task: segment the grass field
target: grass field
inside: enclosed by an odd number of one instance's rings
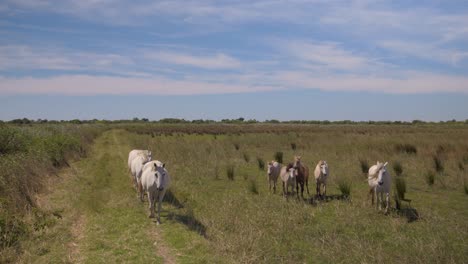
[[[468,127],[461,125],[456,126],[430,125],[425,126],[258,125],[224,126],[217,131],[216,125],[167,126],[152,125],[125,127],[108,131],[98,138],[89,156],[63,171],[60,180],[51,181],[49,191],[39,197],[38,211],[43,212],[42,222],[44,227],[34,231],[22,245],[21,263],[78,262],[90,263],[115,262],[240,263],[368,263],[372,262],[395,263],[465,263],[468,256],[468,174]],[[272,160],[277,152],[283,152],[284,163],[292,161],[293,155],[301,154],[305,163],[313,170],[318,159],[326,159],[331,167],[327,195],[341,197],[340,185],[350,187],[350,199],[333,199],[310,202],[315,192],[315,185],[311,179],[309,186],[311,196],[304,201],[294,197],[282,198],[280,185],[276,194],[269,193],[265,169],[261,170],[259,164]],[[140,204],[131,185],[126,166],[128,150],[150,147],[155,158],[164,161],[173,178],[169,194],[163,206],[162,225],[158,226],[148,217],[147,202]],[[401,210],[393,210],[388,216],[378,212],[370,204],[364,167],[373,165],[377,160],[389,162],[389,168],[394,180],[406,185],[405,197],[412,200],[410,209],[405,202]],[[392,197],[392,208],[396,204]]]

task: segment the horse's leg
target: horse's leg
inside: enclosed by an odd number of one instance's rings
[[[297,199],[299,199],[299,183],[296,179],[296,191]]]
[[[374,205],[374,189],[372,188],[370,188],[369,192],[368,197],[371,196],[372,206]]]
[[[386,204],[385,213],[387,214],[388,212],[390,200],[389,196],[390,198],[389,192],[387,192],[386,195]]]
[[[324,191],[323,192],[324,197],[326,197],[326,183],[324,183],[323,186]]]
[[[307,177],[305,184],[306,182],[306,188],[308,196],[310,196],[308,185],[308,179]]]
[[[283,180],[282,183],[283,196],[286,196],[285,187],[285,183]]]
[[[143,188],[141,183],[142,182],[138,183],[138,189],[140,201],[143,202],[144,200],[144,193]]]
[[[301,188],[301,196],[303,200],[304,198],[304,182],[303,182],[300,184]]]
[[[320,184],[317,180],[316,182],[316,196],[319,197],[320,195]]]
[[[148,191],[147,194],[148,195],[149,207],[150,213],[149,218],[154,218],[154,200],[153,196],[154,196],[151,191]]]
[[[277,178],[274,182],[273,191],[274,194],[276,194]]]
[[[158,192],[158,209],[157,222],[158,226],[161,222],[160,219],[160,214],[162,205],[163,197],[164,199],[165,190]]]

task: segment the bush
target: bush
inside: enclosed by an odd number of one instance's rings
[[[280,163],[283,163],[283,152],[276,152],[274,156],[274,160],[275,160]]]
[[[18,129],[10,127],[4,126],[0,126],[0,155],[3,154],[9,154],[21,151],[25,151],[26,149],[27,139],[24,133]]]
[[[425,176],[426,182],[429,186],[432,186],[434,184],[435,180],[435,175],[432,171],[428,171],[430,172],[427,172]]]
[[[265,168],[265,163],[261,158],[257,157],[258,168],[261,170],[264,170]]]
[[[393,168],[397,176],[401,176],[403,171],[403,168],[400,162],[398,161],[397,161],[393,163]]]
[[[368,160],[361,159],[359,160],[362,173],[367,174],[369,170],[369,165],[367,161]]]
[[[226,169],[227,177],[230,180],[234,180],[234,175],[235,177],[234,172],[235,174],[234,167],[233,165],[229,165]]]
[[[396,177],[395,182],[396,183],[395,185],[397,193],[398,200],[405,199],[406,185],[405,179],[402,177]]]
[[[240,147],[239,143],[235,143],[233,144],[236,150],[239,150],[240,148]]]
[[[435,155],[433,157],[434,167],[436,171],[436,172],[441,173],[444,171],[444,167],[443,162],[439,156]]]

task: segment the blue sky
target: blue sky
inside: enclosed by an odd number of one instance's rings
[[[241,116],[258,119],[399,120],[443,120],[468,118],[468,4],[462,0],[400,1],[363,0],[357,1],[294,0],[290,1],[261,0],[199,1],[47,0],[2,0],[0,7],[0,118],[5,120],[22,117],[55,119],[92,118],[119,119],[137,116],[158,119],[166,117],[223,119]]]

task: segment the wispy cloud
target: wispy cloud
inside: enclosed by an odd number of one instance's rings
[[[237,68],[241,66],[240,61],[230,56],[226,55],[222,53],[218,53],[214,55],[206,56],[197,56],[186,54],[171,52],[150,52],[145,54],[145,57],[155,60],[165,62],[165,63],[196,67],[208,69],[222,69]]]
[[[356,54],[345,49],[337,43],[323,42],[290,41],[288,44],[283,43],[280,47],[286,47],[285,51],[293,56],[296,60],[308,62],[316,66],[323,67],[334,70],[343,70],[352,71],[361,70],[364,68],[369,68],[374,62],[365,56]]]
[[[396,40],[392,41],[384,41],[380,42],[380,46],[400,54],[411,56],[431,61],[435,61],[453,65],[455,66],[466,58],[468,58],[468,52],[464,52],[457,50],[451,50],[446,48],[442,48],[438,47],[434,44],[425,43],[419,42],[408,42]]]

